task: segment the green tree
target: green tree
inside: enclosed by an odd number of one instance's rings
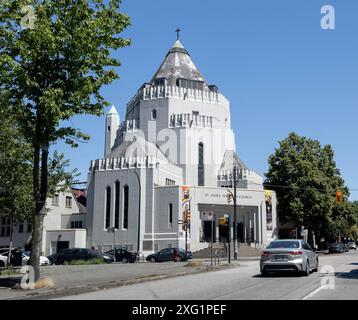
[[[13,230],[14,224],[28,220],[32,220],[33,213],[32,182],[32,166],[31,159],[32,151],[28,142],[22,137],[21,132],[18,127],[14,115],[0,102],[0,193],[0,216],[10,219],[10,233],[9,252],[12,246]]]
[[[89,140],[88,136],[75,127],[61,125],[74,116],[81,114],[101,115],[104,107],[108,105],[100,91],[103,86],[111,83],[118,78],[115,68],[120,66],[120,59],[113,57],[113,51],[129,45],[130,41],[120,36],[122,32],[130,23],[130,18],[120,12],[120,0],[109,0],[105,2],[100,0],[1,0],[0,8],[0,91],[5,90],[9,93],[7,105],[18,113],[23,133],[32,146],[33,152],[33,173],[34,225],[32,239],[31,262],[35,271],[35,280],[40,279],[39,264],[40,248],[45,210],[45,202],[48,195],[48,180],[49,146],[62,138],[73,147],[77,147],[78,141]]]
[[[321,237],[328,237],[332,236],[334,227],[337,232],[342,229],[338,228],[340,219],[347,219],[351,214],[348,205],[349,190],[345,186],[342,178],[334,160],[334,153],[330,145],[323,146],[317,141],[305,137],[301,137],[294,133],[290,133],[287,139],[279,142],[279,146],[269,158],[269,167],[266,177],[265,185],[269,188],[277,191],[278,205],[278,214],[281,222],[291,222],[297,227],[303,226],[309,230],[309,241],[312,242],[312,233],[314,233],[318,242]],[[342,204],[337,204],[335,196],[337,190],[341,190],[344,196],[344,200]]]

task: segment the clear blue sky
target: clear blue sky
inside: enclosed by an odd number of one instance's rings
[[[249,167],[261,174],[267,170],[267,159],[277,146],[277,142],[293,131],[333,146],[337,164],[349,188],[358,188],[358,107],[358,37],[358,0],[352,0],[220,0],[182,0],[178,1],[158,0],[153,1],[135,0],[123,0],[122,10],[131,16],[132,25],[124,34],[132,39],[132,46],[115,53],[121,58],[123,66],[118,69],[121,79],[102,90],[105,98],[116,106],[123,120],[126,104],[142,84],[151,78],[175,40],[176,35],[174,31],[178,26],[182,29],[181,40],[207,81],[216,84],[231,103],[233,127],[236,133],[238,153]],[[104,117],[84,116],[72,119],[72,124],[91,135],[91,141],[73,150],[61,143],[55,147],[70,159],[72,167],[77,167],[82,173],[81,178],[85,181],[90,160],[103,157],[104,144]],[[336,12],[336,30],[322,30],[320,26],[321,15],[320,10],[324,4],[334,5]],[[351,198],[358,199],[358,191],[354,191]]]

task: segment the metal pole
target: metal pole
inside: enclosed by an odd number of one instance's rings
[[[236,184],[237,174],[237,169],[235,165],[234,170],[234,212],[233,231],[234,252],[234,260],[237,260],[238,256],[238,252],[237,233],[237,194],[236,190],[237,186]]]
[[[187,233],[188,225],[187,221],[185,222],[184,220],[185,232],[185,255],[187,255]]]
[[[214,225],[213,227],[214,223],[214,217],[213,215],[211,222],[211,266],[213,266],[213,239]]]
[[[140,233],[141,215],[141,183],[140,178],[137,172],[135,170],[134,172],[137,178],[138,182],[139,189],[138,196],[138,221],[137,238],[137,258],[139,258],[140,244]]]
[[[231,229],[230,216],[228,216],[228,235],[227,239],[228,243],[228,261],[229,265],[231,262],[231,252],[230,248],[231,236],[230,238],[231,233]]]

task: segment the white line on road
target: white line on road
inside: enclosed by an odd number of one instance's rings
[[[321,286],[317,288],[302,298],[302,300],[306,300],[313,297],[314,296],[318,293],[323,289],[325,288]]]

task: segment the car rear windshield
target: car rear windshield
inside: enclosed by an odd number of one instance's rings
[[[275,242],[271,242],[268,246],[267,249],[273,249],[286,248],[290,248],[295,249],[299,248],[299,242],[297,241],[273,241]]]

